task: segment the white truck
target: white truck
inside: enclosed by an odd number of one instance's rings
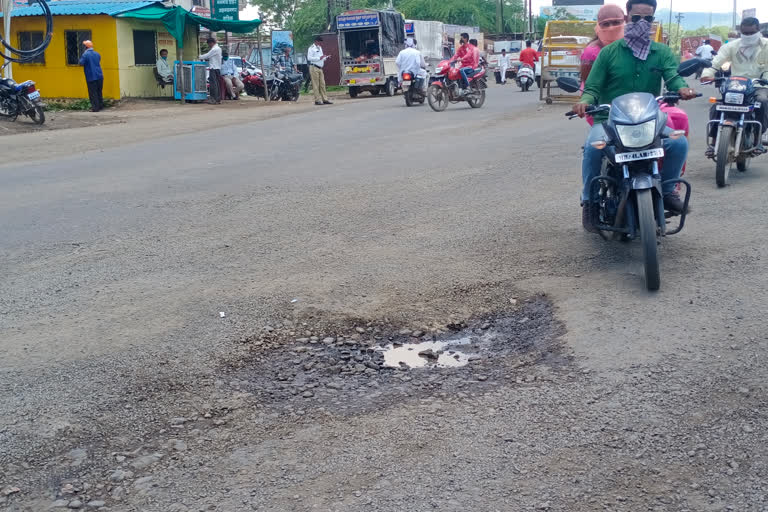
[[[443,60],[451,58],[451,52],[445,36],[445,27],[443,23],[438,21],[406,20],[405,25],[406,36],[414,38],[417,42],[417,47],[423,55],[428,66],[428,73],[434,73],[436,65]]]

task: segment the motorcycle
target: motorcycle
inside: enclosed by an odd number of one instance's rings
[[[42,125],[45,121],[45,117],[40,93],[35,86],[35,82],[28,80],[20,84],[10,79],[4,78],[0,80],[0,116],[7,117],[15,121],[19,115],[25,115],[31,119],[35,124]]]
[[[244,71],[241,75],[241,80],[244,85],[244,90],[247,95],[259,98],[264,98],[264,82],[262,72],[252,72]]]
[[[426,99],[425,88],[426,79],[424,78],[409,72],[403,72],[401,77],[402,79],[402,86],[405,102],[408,107],[412,106],[417,103],[422,105]]]
[[[533,68],[526,64],[521,64],[517,71],[516,82],[523,92],[527,92],[532,85],[535,81],[535,77]]]
[[[300,73],[285,72],[281,70],[274,73],[270,87],[270,98],[274,101],[280,99],[283,101],[298,101],[300,94],[300,88],[304,80],[304,76]]]
[[[666,116],[659,104],[680,101],[679,93],[669,93],[656,97],[647,93],[630,93],[618,97],[609,105],[592,106],[587,111],[588,115],[608,113],[608,119],[603,124],[606,136],[604,140],[592,143],[593,147],[603,151],[603,160],[600,175],[593,178],[589,186],[590,197],[597,206],[590,220],[604,239],[634,240],[640,238],[644,260],[644,276],[646,288],[651,291],[659,290],[661,284],[658,253],[659,238],[679,233],[684,227],[691,194],[691,185],[682,178],[661,182],[660,161],[664,157],[663,139],[685,137],[685,130],[670,130],[666,125]],[[662,186],[673,183],[686,188],[678,226],[667,229],[667,218],[678,214],[664,210]],[[557,79],[558,86],[570,93],[580,90],[579,80],[562,77]],[[699,70],[699,64],[687,65],[683,63],[678,70],[680,76],[689,76]],[[569,120],[577,116],[572,111],[566,114]]]
[[[735,161],[738,172],[746,172],[749,168],[751,159],[767,152],[762,142],[763,127],[756,114],[762,106],[756,99],[757,86],[768,86],[768,79],[750,79],[745,77],[721,75],[712,80],[720,91],[722,97],[719,101],[714,97],[709,99],[720,118],[708,121],[707,140],[708,150],[706,155],[716,163],[716,182],[719,187],[725,187],[728,183],[730,172]]]
[[[457,103],[466,100],[472,108],[481,108],[485,101],[487,85],[486,78],[486,69],[483,65],[468,74],[469,88],[464,94],[460,93],[462,79],[459,67],[449,60],[444,60],[438,64],[435,74],[427,91],[427,99],[430,106],[436,112],[444,111],[450,103]]]

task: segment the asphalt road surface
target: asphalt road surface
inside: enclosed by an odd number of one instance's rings
[[[119,511],[293,511],[768,510],[766,408],[768,284],[768,157],[758,159],[726,189],[716,189],[713,163],[702,157],[706,99],[687,103],[693,129],[687,175],[693,186],[692,212],[684,231],[660,243],[662,290],[644,291],[639,243],[609,243],[583,232],[579,221],[580,147],[587,131],[584,121],[563,119],[568,106],[539,104],[537,90],[525,94],[510,85],[491,88],[483,109],[457,105],[438,115],[426,107],[405,108],[402,96],[339,101],[331,107],[277,106],[234,113],[209,107],[112,125],[2,137],[5,165],[0,167],[0,355],[0,509],[38,512],[51,506]],[[415,342],[414,333],[429,340],[468,335],[479,354],[464,367],[387,370],[377,354],[389,341]]]

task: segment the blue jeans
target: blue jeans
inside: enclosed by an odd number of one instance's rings
[[[605,132],[601,123],[595,123],[590,132],[585,143],[582,164],[582,176],[583,180],[582,201],[589,201],[589,185],[592,179],[600,174],[603,152],[591,146],[591,143],[605,139]],[[662,169],[660,171],[662,181],[670,180],[679,178],[687,157],[688,147],[688,141],[684,136],[675,140],[668,138],[662,140],[665,153]],[[672,183],[663,186],[662,192],[665,196],[674,192],[676,184]],[[666,131],[671,131],[667,126]]]
[[[463,85],[464,89],[469,87],[469,82],[468,73],[472,73],[474,72],[474,68],[469,67],[465,67],[460,69],[460,71],[463,81]]]

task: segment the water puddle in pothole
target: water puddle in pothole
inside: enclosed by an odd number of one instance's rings
[[[469,337],[458,338],[458,339],[439,341],[428,341],[417,343],[391,344],[377,350],[384,355],[384,366],[395,368],[405,367],[410,368],[422,368],[427,367],[450,368],[461,367],[466,365],[477,355],[453,349],[455,347],[471,345],[472,341]]]

